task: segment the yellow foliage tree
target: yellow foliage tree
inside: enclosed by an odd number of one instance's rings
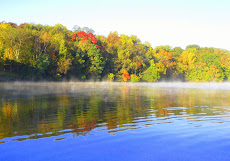
[[[181,55],[178,59],[177,66],[177,70],[179,74],[184,74],[187,79],[189,71],[195,68],[195,64],[194,64],[196,60],[197,59],[195,54],[191,51],[183,51]]]

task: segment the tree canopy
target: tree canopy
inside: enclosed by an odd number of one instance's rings
[[[13,80],[62,80],[77,79],[82,81],[87,80],[93,80],[97,81],[101,80],[116,81],[133,81],[131,82],[146,81],[151,82],[163,80],[169,81],[173,80],[177,80],[199,82],[205,82],[212,81],[221,82],[225,80],[230,80],[230,55],[229,51],[212,47],[201,47],[195,44],[188,45],[185,50],[179,47],[172,48],[168,45],[153,48],[149,42],[142,43],[138,37],[134,35],[120,35],[116,32],[111,32],[107,37],[100,35],[94,35],[94,30],[87,27],[82,28],[76,25],[74,26],[73,31],[60,24],[53,26],[24,23],[19,25],[9,22],[0,22],[0,81],[8,80],[10,76],[14,75]]]

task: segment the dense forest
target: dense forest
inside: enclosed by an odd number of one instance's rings
[[[100,35],[94,35],[94,31],[91,28],[75,26],[73,30],[69,30],[64,26],[59,24],[52,26],[26,23],[18,25],[14,23],[0,22],[0,81],[21,80],[31,80],[35,81],[40,80],[54,81],[69,80],[73,80],[84,81],[88,80],[95,81],[128,81],[135,82],[144,81],[151,82],[164,80],[165,81],[178,80],[182,81],[203,82],[211,81],[220,82],[230,80],[230,52],[224,49],[201,47],[198,45],[188,45],[185,50],[179,47],[172,48],[168,45],[164,46],[158,46],[154,48],[147,42],[143,43],[135,36],[120,35],[116,32],[111,32],[107,37]]]

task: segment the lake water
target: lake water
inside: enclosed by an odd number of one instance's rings
[[[0,160],[76,160],[110,161],[115,160],[130,160],[177,161],[230,161],[230,85],[226,83],[218,84],[158,83],[138,83],[134,84],[128,83],[0,83]]]

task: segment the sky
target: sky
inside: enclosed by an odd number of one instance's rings
[[[19,24],[25,22],[46,25],[62,24],[72,31],[73,26],[77,25],[81,27],[88,27],[93,29],[96,35],[102,35],[106,36],[111,32],[116,31],[120,34],[135,35],[143,42],[148,41],[153,47],[161,45],[169,45],[174,48],[178,46],[184,48],[188,45],[193,44],[197,44],[203,47],[215,47],[230,50],[230,0],[41,0],[37,1],[31,0],[0,0],[0,21],[13,22]]]

